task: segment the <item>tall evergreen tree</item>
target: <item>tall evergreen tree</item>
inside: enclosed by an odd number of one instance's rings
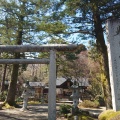
[[[57,10],[58,11],[54,13],[54,17],[55,16],[59,18],[64,16],[63,20],[65,24],[68,24],[69,26],[68,32],[70,36],[76,33],[79,33],[79,39],[89,39],[96,40],[97,47],[99,52],[101,56],[101,62],[103,66],[101,67],[102,81],[104,81],[103,88],[104,88],[104,92],[106,104],[107,109],[112,107],[111,100],[110,84],[109,75],[108,62],[107,49],[104,36],[105,30],[105,23],[107,19],[114,18],[119,18],[120,16],[120,1],[118,0],[101,0],[103,1],[95,0],[62,0],[55,4],[55,10]],[[59,8],[59,12],[58,10]]]
[[[37,1],[31,0],[1,0],[0,7],[0,13],[2,17],[0,19],[0,34],[1,44],[21,45],[27,43],[35,43],[35,39],[32,39],[36,37],[35,32],[34,32],[36,28],[36,23],[35,18],[36,20],[38,16],[39,18],[43,13],[47,12],[47,8],[49,0],[46,1],[42,0],[44,1],[35,0]],[[15,99],[17,80],[18,76],[19,64],[14,64],[13,66],[11,78],[9,86],[8,93],[5,103],[7,103],[10,105],[15,105]],[[21,58],[21,53],[11,53],[12,57],[13,58],[17,59]]]

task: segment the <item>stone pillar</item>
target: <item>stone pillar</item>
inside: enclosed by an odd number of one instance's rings
[[[50,50],[50,58],[49,71],[50,71],[49,74],[49,85],[48,100],[48,120],[56,120],[56,52],[54,50]]]
[[[113,110],[118,111],[116,110],[120,110],[120,20],[112,19],[111,19],[107,21],[107,46],[108,52],[109,64],[110,78],[111,90],[112,96],[112,100]]]

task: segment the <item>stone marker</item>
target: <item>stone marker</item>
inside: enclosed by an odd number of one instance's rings
[[[112,100],[113,110],[118,111],[116,110],[120,110],[120,19],[111,19],[107,21],[107,43],[108,53],[109,63],[110,79],[111,88],[112,96]]]

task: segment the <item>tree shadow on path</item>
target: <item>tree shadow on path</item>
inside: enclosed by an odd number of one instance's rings
[[[48,114],[47,110],[48,112],[48,107],[43,105],[30,105],[29,107],[28,105],[28,110],[24,111],[20,111],[22,110],[18,108],[12,109],[8,109],[0,110],[0,120],[8,120],[6,119],[11,120],[48,120]]]

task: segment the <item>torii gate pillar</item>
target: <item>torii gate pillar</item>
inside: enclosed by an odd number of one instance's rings
[[[111,19],[107,21],[107,40],[108,38],[107,44],[108,52],[109,64],[110,78],[111,90],[112,96],[112,100],[113,110],[117,111],[120,110],[120,19]]]
[[[50,61],[49,68],[50,72],[49,73],[49,90],[48,93],[49,91],[48,98],[49,102],[48,103],[48,120],[56,120],[56,52],[54,50],[50,50]]]

